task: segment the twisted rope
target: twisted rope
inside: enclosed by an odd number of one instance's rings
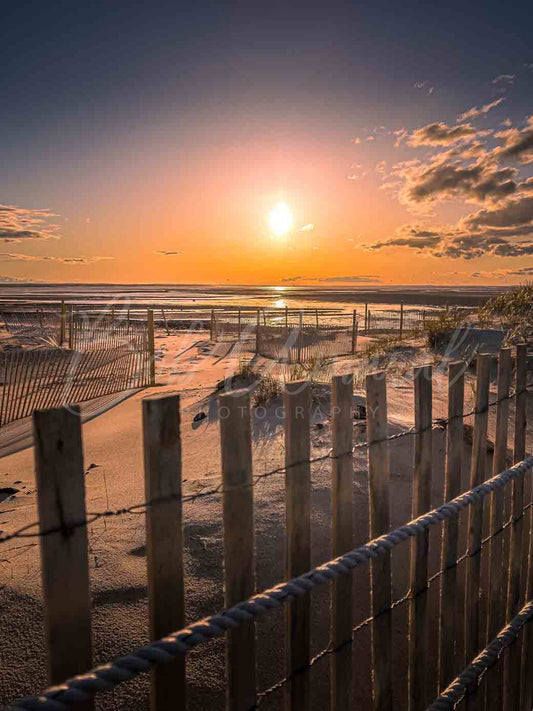
[[[521,629],[533,618],[533,601],[529,601],[522,609],[498,634],[480,654],[456,677],[438,698],[429,706],[427,711],[447,711],[455,709],[456,705],[467,695],[477,692],[478,684],[485,672],[497,663],[504,649],[508,647],[515,642]]]
[[[57,686],[51,687],[38,696],[19,699],[12,708],[20,710],[66,711],[70,704],[90,700],[97,692],[109,690],[143,672],[147,672],[153,665],[171,662],[176,657],[185,656],[190,650],[242,624],[309,592],[316,587],[345,574],[374,558],[387,553],[402,541],[415,536],[437,523],[458,515],[460,511],[517,478],[528,473],[533,466],[533,455],[489,480],[439,507],[381,537],[313,569],[307,573],[262,592],[220,613],[206,618],[150,644],[137,648],[128,655],[74,677]]]
[[[56,533],[70,531],[87,526],[99,520],[114,517],[118,517],[128,514],[142,514],[146,509],[156,504],[174,501],[189,502],[222,494],[224,493],[223,482],[209,490],[187,495],[175,494],[158,497],[127,507],[97,512],[91,512],[82,520],[73,522],[67,527],[54,527],[41,531],[31,531],[39,526],[38,520],[28,524],[11,533],[0,535],[0,544],[19,538],[41,538]],[[373,444],[396,441],[405,437],[443,429],[451,422],[458,419],[465,419],[471,416],[485,412],[490,408],[504,401],[512,399],[515,395],[530,391],[531,384],[519,393],[512,392],[508,395],[497,400],[489,402],[488,407],[480,410],[473,409],[452,417],[436,419],[432,424],[425,428],[417,428],[413,426],[395,434],[371,442],[367,441],[357,443],[352,446],[352,453],[357,450],[366,448]],[[232,492],[237,489],[254,487],[262,481],[275,475],[287,472],[287,470],[307,463],[314,464],[343,457],[347,455],[333,455],[330,450],[327,454],[275,468],[254,476],[252,484],[243,484],[237,487],[233,487]]]

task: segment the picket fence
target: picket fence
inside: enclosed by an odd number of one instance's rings
[[[395,545],[411,537],[408,698],[410,711],[453,708],[462,698],[467,708],[531,711],[533,688],[532,568],[531,503],[523,500],[533,465],[533,457],[526,458],[527,347],[519,344],[516,351],[516,381],[511,389],[512,349],[500,350],[495,404],[489,401],[492,355],[478,355],[469,492],[459,493],[464,441],[464,375],[464,362],[449,365],[448,414],[446,420],[432,421],[432,366],[414,369],[415,423],[412,429],[388,436],[386,372],[371,373],[366,380],[367,442],[353,445],[353,377],[339,375],[332,380],[331,519],[333,560],[311,569],[311,463],[325,458],[312,459],[310,437],[311,390],[309,381],[288,382],[284,395],[285,421],[285,466],[257,476],[253,473],[249,393],[243,390],[222,394],[219,399],[222,475],[225,611],[185,627],[182,503],[180,415],[178,394],[147,398],[142,402],[145,488],[149,634],[152,643],[83,675],[92,665],[87,523],[117,511],[86,514],[81,424],[74,408],[35,412],[34,419],[39,522],[37,532],[24,531],[1,537],[4,542],[20,535],[40,537],[41,556],[50,689],[35,697],[14,702],[17,709],[56,711],[83,702],[90,709],[93,696],[151,669],[150,708],[160,711],[186,707],[186,652],[216,636],[226,636],[227,710],[249,711],[266,695],[257,689],[255,618],[281,605],[286,605],[286,678],[280,682],[287,710],[302,711],[310,708],[311,631],[310,590],[331,583],[331,700],[334,711],[352,707],[354,665],[361,654],[371,654],[374,710],[393,711],[393,633],[391,567]],[[286,526],[286,582],[255,594],[254,485],[259,478],[285,474]],[[405,436],[414,437],[413,521],[391,532],[389,441]],[[368,458],[370,542],[353,550],[353,450],[365,446]],[[352,578],[365,563],[371,566],[371,636],[370,651],[354,644]],[[430,512],[433,433],[446,426],[445,504]],[[438,679],[428,680],[428,590],[431,583],[440,586]],[[428,579],[429,528],[441,527],[440,571]],[[492,478],[487,473],[487,432],[489,408],[497,406]],[[514,467],[506,471],[510,402],[515,400]],[[458,631],[459,594],[458,563],[465,560],[464,635]],[[468,516],[468,551],[459,557],[459,512]],[[490,515],[489,536],[482,538],[483,509]],[[489,602],[486,620],[478,605],[482,594]],[[486,585],[480,571],[482,560],[491,572]],[[438,699],[427,696],[430,688],[438,689]]]
[[[273,313],[260,310],[254,311],[237,311],[218,313],[212,310],[210,330],[211,340],[234,342],[244,351],[252,352],[283,363],[306,363],[313,359],[325,359],[355,353],[357,348],[358,323],[356,311],[349,315],[332,311],[279,309]]]
[[[85,317],[73,318],[72,313],[65,319],[69,348],[19,348],[4,350],[0,355],[0,427],[28,416],[35,410],[82,402],[99,397],[154,384],[154,332],[153,313],[148,311],[147,322],[117,323],[110,317],[91,319]]]

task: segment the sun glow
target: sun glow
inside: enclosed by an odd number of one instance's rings
[[[279,237],[288,233],[292,227],[293,222],[292,213],[289,207],[286,203],[280,202],[274,207],[269,216],[269,222],[272,232]]]

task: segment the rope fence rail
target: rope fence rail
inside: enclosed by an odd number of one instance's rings
[[[265,590],[234,606],[187,626],[147,645],[139,647],[126,656],[121,657],[47,689],[38,696],[17,700],[11,708],[16,709],[51,711],[65,711],[73,704],[90,700],[96,693],[110,690],[120,684],[150,670],[153,665],[170,663],[176,656],[184,656],[193,649],[245,623],[287,603],[342,575],[346,575],[355,568],[386,554],[404,540],[418,536],[431,526],[457,516],[463,510],[516,479],[530,473],[533,466],[533,455],[469,491],[392,531],[345,554],[316,567],[302,575]],[[528,618],[533,614],[533,602],[526,606]]]

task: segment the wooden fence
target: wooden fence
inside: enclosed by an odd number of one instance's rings
[[[531,492],[532,457],[489,488],[482,485],[491,475],[487,466],[487,429],[491,355],[479,355],[469,486],[479,493],[458,498],[463,458],[464,363],[450,364],[448,418],[435,424],[432,415],[432,366],[414,369],[415,427],[398,436],[414,436],[413,516],[422,518],[389,534],[391,497],[388,432],[386,373],[367,375],[366,394],[370,537],[372,542],[354,551],[349,568],[332,562],[306,575],[311,568],[311,390],[308,381],[289,382],[284,395],[285,421],[285,467],[269,473],[285,475],[286,527],[286,580],[303,575],[301,591],[286,583],[257,597],[257,604],[271,597],[271,608],[286,602],[286,678],[274,687],[283,689],[286,708],[301,711],[310,707],[311,629],[309,588],[333,578],[331,603],[330,682],[331,708],[338,711],[351,707],[355,665],[360,655],[371,654],[373,708],[377,711],[392,711],[395,677],[393,646],[398,634],[391,611],[402,601],[393,602],[391,568],[395,544],[411,535],[409,610],[409,674],[399,682],[408,685],[408,709],[418,711],[427,708],[436,694],[441,693],[533,593],[531,502],[525,503],[525,491]],[[74,408],[34,413],[36,458],[45,623],[50,684],[84,672],[92,664],[84,474],[80,418]],[[150,640],[156,640],[185,626],[180,415],[177,394],[143,400],[144,462]],[[225,603],[227,609],[255,594],[254,519],[254,488],[249,393],[240,391],[220,395]],[[257,607],[251,602],[225,627],[220,616],[192,625],[148,650],[131,653],[139,659],[152,659],[151,708],[158,711],[186,707],[186,666],[183,654],[201,641],[226,633],[227,710],[246,711],[257,706],[255,618]],[[353,549],[353,377],[337,376],[332,381],[332,557],[341,556]],[[533,655],[533,627],[531,623],[493,667],[485,671],[486,688],[475,679],[466,691],[465,708],[531,711],[533,680],[530,666]],[[516,354],[515,395],[510,392],[511,350],[500,351],[493,472],[506,468],[510,400],[515,402],[514,462],[523,461],[526,451],[527,348],[519,345]],[[355,641],[352,616],[354,567],[371,558],[371,642],[368,650]],[[447,430],[444,500],[458,502],[429,513],[433,434],[445,424]],[[428,679],[430,587],[439,586],[438,633],[439,662],[436,673]],[[87,692],[119,683],[133,675],[117,662],[83,678],[78,688]],[[441,527],[439,571],[429,579],[430,525]],[[468,550],[459,555],[460,508],[468,518]],[[457,573],[460,560],[466,560],[466,595],[461,596]],[[171,664],[158,665],[158,649],[178,656]],[[52,702],[62,701],[70,683],[52,692]],[[487,536],[483,538],[483,513],[489,518]],[[486,613],[479,603],[482,598],[491,601]],[[510,556],[497,549],[509,545]],[[98,687],[99,673],[106,683]],[[482,567],[492,573],[482,577]]]
[[[72,403],[77,403],[131,389],[153,385],[155,380],[153,312],[148,311],[147,322],[118,323],[110,316],[93,319],[73,317],[72,312],[66,312],[63,326],[68,337],[69,349],[59,348],[21,348],[5,350],[0,354],[0,426],[28,416],[35,410],[56,407]]]
[[[259,310],[253,312],[240,310],[220,314],[213,310],[211,320],[211,340],[237,342],[242,350],[253,352],[284,363],[304,363],[314,358],[323,359],[355,353],[357,348],[358,324],[356,311],[349,315],[336,312],[323,314],[317,310],[299,311],[281,310],[275,314]]]
[[[0,426],[28,416],[35,410],[80,402],[134,388],[144,387],[150,384],[150,356],[147,348],[140,349],[130,348],[128,343],[110,348],[80,352],[57,348],[28,350],[24,349],[4,352],[1,356],[2,383],[0,397]]]

